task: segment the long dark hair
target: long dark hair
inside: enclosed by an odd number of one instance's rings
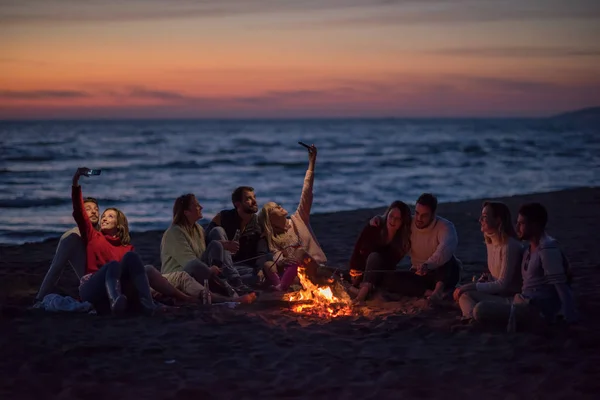
[[[384,240],[387,236],[387,219],[389,214],[393,209],[397,209],[401,212],[402,224],[396,233],[392,241],[393,244],[399,246],[403,254],[407,254],[410,250],[411,246],[411,230],[412,218],[411,211],[408,205],[401,201],[398,200],[391,203],[384,215],[384,222],[380,225],[381,229],[381,235]]]

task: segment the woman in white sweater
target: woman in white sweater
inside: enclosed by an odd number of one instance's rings
[[[487,260],[489,273],[484,274],[479,282],[466,284],[457,288],[454,293],[454,299],[459,303],[464,319],[472,319],[472,312],[478,302],[484,301],[504,303],[508,304],[514,295],[520,292],[522,281],[520,271],[523,249],[518,239],[512,224],[510,210],[504,203],[488,201],[484,203],[481,215],[479,219],[487,250]]]
[[[313,198],[314,169],[317,155],[317,149],[313,144],[308,151],[309,159],[309,165],[305,177],[299,204],[297,210],[287,219],[288,213],[280,204],[269,202],[265,204],[259,214],[258,219],[262,229],[264,238],[259,243],[259,254],[272,254],[272,260],[262,259],[264,273],[270,284],[277,290],[286,291],[297,275],[298,266],[302,264],[315,269],[314,273],[318,264],[324,264],[327,260],[325,255],[318,242],[310,224],[310,214]]]

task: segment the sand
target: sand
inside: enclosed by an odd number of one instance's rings
[[[600,187],[503,198],[515,214],[519,203],[536,200],[546,204],[550,214],[549,232],[560,240],[574,267],[576,296],[583,319],[574,327],[557,326],[545,331],[508,334],[500,330],[462,326],[456,319],[460,310],[450,302],[433,306],[423,299],[403,299],[395,303],[369,302],[366,316],[345,317],[330,321],[295,315],[282,303],[263,295],[257,303],[231,310],[220,307],[184,307],[172,315],[156,317],[100,317],[92,315],[54,314],[28,309],[53,255],[58,239],[16,246],[0,246],[0,397],[21,399],[190,398],[196,399],[297,398],[458,398],[509,399],[528,398],[593,398],[600,390],[600,324],[594,316],[600,305],[600,250],[597,231],[600,221]],[[383,209],[366,209],[313,216],[313,227],[332,265],[345,268],[357,235],[368,218]],[[477,222],[482,200],[442,204],[438,213],[456,223],[460,241],[458,255],[464,263],[466,275],[482,270],[485,263],[485,249]],[[146,262],[158,264],[161,232],[133,233],[133,242]],[[62,294],[76,294],[76,279],[70,271],[64,274],[58,287]]]

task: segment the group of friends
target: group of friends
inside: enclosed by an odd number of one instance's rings
[[[279,203],[267,202],[259,212],[254,189],[248,186],[237,187],[230,196],[234,208],[218,212],[205,230],[200,224],[203,208],[194,194],[185,194],[175,199],[171,226],[163,233],[160,249],[161,267],[145,265],[131,243],[127,218],[118,208],[108,208],[100,215],[97,199],[82,196],[80,176],[88,176],[89,168],[77,168],[72,181],[73,216],[77,225],[61,237],[53,260],[36,297],[40,301],[50,292],[65,268],[71,266],[80,280],[79,292],[81,300],[90,302],[99,314],[122,314],[129,311],[151,314],[168,311],[169,307],[162,304],[167,298],[184,303],[198,303],[209,293],[213,302],[252,303],[256,298],[255,287],[284,292],[290,289],[301,265],[314,276],[328,261],[311,227],[310,219],[317,148],[313,145],[308,148],[308,165],[298,207],[291,216]],[[427,296],[435,302],[452,293],[462,312],[462,319],[484,322],[505,321],[512,315],[523,321],[531,321],[533,317],[552,322],[560,314],[569,323],[577,320],[570,280],[568,262],[556,241],[546,233],[547,211],[538,203],[524,204],[519,210],[515,231],[509,208],[501,202],[485,202],[479,219],[487,250],[487,271],[476,282],[460,285],[461,263],[455,255],[458,239],[454,224],[437,215],[437,198],[426,192],[417,199],[413,216],[408,204],[395,200],[383,215],[374,216],[360,233],[352,254],[345,287],[356,303],[362,303],[378,292],[409,296]],[[410,270],[397,270],[398,263],[409,254],[411,262]]]

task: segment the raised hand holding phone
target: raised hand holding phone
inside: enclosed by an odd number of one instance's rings
[[[307,148],[309,156],[309,170],[314,171],[314,165],[316,161],[317,153],[317,149],[315,145],[313,144],[310,146],[300,141],[297,143],[306,148]]]
[[[92,176],[96,176],[101,174],[101,170],[99,169],[92,169],[85,167],[79,167],[76,172],[73,178],[73,186],[78,186],[79,177],[82,176],[88,177]]]

